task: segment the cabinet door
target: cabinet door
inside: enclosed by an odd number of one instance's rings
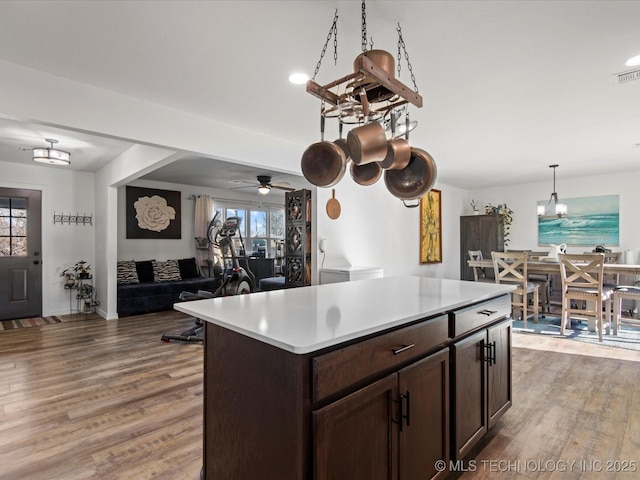
[[[502,415],[512,405],[512,363],[511,340],[511,329],[512,323],[510,319],[488,328],[488,343],[492,351],[491,354],[494,359],[488,369],[488,387],[487,391],[488,399],[488,427],[492,428],[493,426]]]
[[[448,466],[450,457],[449,452],[449,349],[445,349],[407,367],[399,372],[399,395],[403,396],[403,410],[407,418],[403,419],[403,426],[399,435],[399,480],[424,480],[446,477],[448,470],[438,471],[435,467],[436,460],[444,460]]]
[[[485,350],[486,329],[481,331],[467,338],[456,343],[451,348],[454,374],[452,394],[454,407],[453,440],[455,460],[463,458],[480,438],[487,432],[487,406]]]
[[[394,421],[398,419],[397,394],[397,374],[392,374],[313,413],[314,427],[314,480],[397,480],[397,443],[398,429]]]
[[[500,251],[504,250],[504,232],[498,216],[491,215],[460,216],[460,280],[474,280],[472,269],[467,265],[468,255],[468,250],[481,250],[485,259],[491,259],[491,251]]]

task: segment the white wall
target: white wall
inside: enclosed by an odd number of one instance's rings
[[[560,199],[605,195],[620,195],[620,245],[606,245],[614,251],[634,250],[637,262],[640,251],[640,223],[638,219],[638,205],[640,205],[640,171],[631,171],[625,174],[608,175],[605,170],[602,175],[589,177],[568,179],[557,176],[556,189]],[[506,203],[515,212],[509,248],[518,249],[544,250],[544,247],[538,247],[536,206],[538,201],[547,202],[553,188],[551,176],[548,182],[536,183],[506,187],[499,189],[479,189],[468,192],[465,204],[470,214],[468,201],[472,198],[480,201],[480,205]],[[568,253],[581,253],[592,248],[577,247],[568,247]]]
[[[466,191],[436,183],[435,188],[442,190],[442,228],[443,262],[436,264],[419,264],[419,208],[406,208],[401,201],[390,194],[386,188],[383,177],[373,185],[364,187],[354,183],[348,172],[336,187],[336,197],[341,205],[341,216],[335,220],[329,219],[324,208],[331,197],[331,189],[317,189],[316,210],[318,218],[317,238],[326,237],[326,256],[324,262],[324,267],[335,267],[345,265],[370,266],[383,267],[385,277],[404,274],[454,279],[459,277],[459,217],[463,211],[466,198]],[[322,261],[322,254],[318,253],[318,267]]]
[[[59,168],[32,164],[20,164],[5,162],[0,160],[0,187],[42,190],[42,259],[43,315],[60,315],[69,313],[69,291],[63,289],[63,281],[60,275],[61,271],[83,259],[93,266],[92,270],[95,274],[95,233],[94,174],[67,170]],[[53,223],[53,213],[93,215],[94,219],[93,225],[81,225]]]

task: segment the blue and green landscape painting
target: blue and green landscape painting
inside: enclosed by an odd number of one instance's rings
[[[538,218],[538,244],[543,245],[564,243],[573,246],[594,246],[600,244],[607,246],[619,246],[619,195],[614,195],[565,199],[560,199],[560,203],[566,203],[568,210],[568,218]],[[546,201],[538,201],[538,205],[547,205]]]

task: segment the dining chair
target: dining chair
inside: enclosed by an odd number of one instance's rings
[[[527,328],[529,294],[532,296],[532,305],[534,322],[538,324],[539,306],[539,285],[528,280],[527,270],[528,252],[493,252],[492,254],[492,259],[494,267],[495,282],[500,283],[516,285],[516,289],[511,292],[512,296],[512,318],[514,309],[519,309],[522,315],[524,328]]]
[[[528,280],[539,285],[539,290],[540,304],[542,308],[542,312],[551,312],[551,279],[549,274],[528,274]],[[528,256],[528,261],[534,260],[535,261],[548,255],[548,251],[515,250],[507,250],[507,252],[527,252]]]
[[[613,290],[613,316],[612,320],[613,328],[613,335],[617,335],[621,324],[625,324],[640,327],[640,319],[628,318],[622,316],[622,299],[628,299],[636,301],[640,299],[640,286],[619,286]],[[629,313],[633,313],[632,309]]]
[[[603,327],[605,320],[610,325],[609,319],[610,315],[613,289],[605,288],[603,284],[604,274],[604,253],[589,253],[587,254],[559,254],[558,258],[560,266],[562,285],[562,303],[561,326],[560,334],[564,335],[565,327],[571,328],[570,322],[572,317],[594,319],[599,337],[599,341],[603,342]],[[584,310],[572,305],[572,301],[585,301]]]
[[[474,277],[474,281],[479,282],[489,282],[494,283],[494,279],[488,276],[485,268],[481,267],[472,267]],[[481,250],[469,250],[468,253],[470,260],[483,260],[483,255]]]

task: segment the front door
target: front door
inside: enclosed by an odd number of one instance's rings
[[[0,188],[0,320],[36,317],[42,316],[41,226],[41,191],[24,189]]]

